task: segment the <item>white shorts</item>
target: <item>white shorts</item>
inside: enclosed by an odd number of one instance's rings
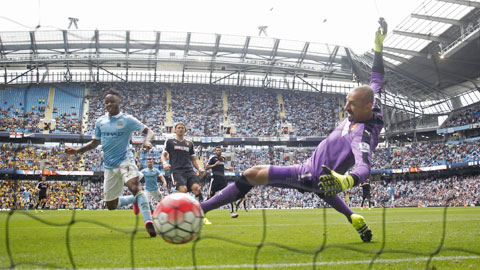
[[[103,197],[104,201],[111,201],[117,199],[123,192],[123,187],[126,182],[136,177],[141,178],[142,174],[138,170],[137,166],[131,162],[127,159],[120,164],[119,167],[112,169],[104,169],[104,192]]]
[[[151,191],[145,190],[145,192],[146,196],[149,203],[152,203],[152,198],[154,198],[158,203],[162,198],[162,196],[159,190],[158,189],[156,190]]]

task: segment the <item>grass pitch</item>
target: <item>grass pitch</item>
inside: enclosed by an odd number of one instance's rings
[[[214,225],[203,226],[200,241],[179,245],[168,244],[159,237],[150,238],[143,227],[143,220],[139,216],[137,233],[133,233],[137,221],[131,210],[109,211],[46,211],[37,214],[33,211],[17,211],[12,214],[8,225],[8,242],[6,236],[8,211],[0,213],[0,268],[8,268],[12,265],[6,248],[9,243],[13,264],[18,268],[47,268],[52,267],[75,268],[131,268],[133,254],[133,266],[137,268],[178,269],[193,269],[193,249],[198,269],[253,269],[256,262],[258,269],[313,269],[313,262],[316,262],[316,269],[368,269],[372,259],[376,257],[372,269],[425,269],[430,255],[436,253],[429,265],[429,269],[480,269],[480,208],[458,208],[447,208],[444,225],[444,208],[404,208],[355,211],[365,217],[374,234],[372,243],[364,243],[344,216],[331,209],[271,210],[261,210],[239,211],[239,218],[231,219],[227,210],[215,210],[206,215]],[[72,256],[71,260],[66,246],[69,246]],[[74,214],[74,223],[70,226]]]

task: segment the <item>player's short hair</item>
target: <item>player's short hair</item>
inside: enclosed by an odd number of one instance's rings
[[[216,146],[215,149],[220,148],[222,151],[222,146]]]
[[[186,126],[185,123],[181,122],[177,122],[176,124],[175,122],[174,128],[175,130],[178,125],[183,125],[185,128],[186,130]]]
[[[147,158],[147,161],[152,161],[153,163],[153,158]]]
[[[118,91],[114,88],[109,88],[104,95],[104,99],[107,95],[112,95],[117,96],[120,100],[121,102],[123,99],[119,91]]]

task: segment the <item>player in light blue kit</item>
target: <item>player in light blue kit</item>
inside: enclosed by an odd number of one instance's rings
[[[79,148],[66,147],[64,151],[68,154],[76,154],[85,152],[94,149],[101,144],[104,155],[104,193],[103,198],[109,210],[113,210],[134,203],[134,214],[142,213],[147,231],[151,237],[155,237],[156,233],[153,224],[149,205],[146,197],[140,186],[140,174],[136,165],[134,157],[129,145],[132,133],[136,131],[140,132],[146,135],[144,143],[142,145],[143,149],[148,150],[152,148],[152,141],[154,134],[152,130],[143,124],[133,116],[120,112],[120,106],[122,98],[119,92],[112,88],[105,95],[104,102],[107,114],[98,118],[95,124],[95,134],[91,141]],[[124,183],[133,195],[126,196],[122,196]]]
[[[140,171],[143,175],[145,180],[145,190],[147,199],[150,205],[151,213],[153,214],[154,207],[152,205],[152,197],[158,203],[162,198],[161,194],[158,187],[157,180],[160,178],[163,187],[168,186],[164,177],[158,169],[153,167],[154,163],[152,159],[147,159],[147,167]]]
[[[23,193],[24,196],[23,201],[25,209],[25,210],[29,210],[30,202],[30,197],[31,193],[26,187]]]

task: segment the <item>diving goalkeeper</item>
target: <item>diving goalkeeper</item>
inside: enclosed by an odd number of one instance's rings
[[[335,209],[344,215],[357,231],[364,242],[370,242],[373,234],[362,216],[355,214],[337,194],[360,184],[369,177],[371,168],[371,156],[378,143],[379,134],[383,126],[382,112],[380,95],[384,77],[384,70],[382,53],[384,40],[387,32],[387,25],[383,18],[379,19],[380,26],[375,35],[374,60],[371,73],[370,85],[360,86],[354,89],[347,95],[345,109],[348,115],[334,131],[324,140],[318,146],[310,158],[302,164],[290,166],[258,165],[246,170],[240,178],[235,183],[228,186],[211,198],[201,204],[204,213],[243,197],[255,185],[267,185],[285,188],[295,188],[303,192],[314,192]],[[349,175],[345,172],[354,166]]]

